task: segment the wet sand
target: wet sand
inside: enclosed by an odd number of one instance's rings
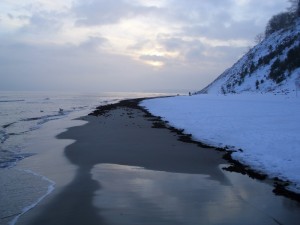
[[[74,179],[53,196],[49,196],[44,202],[23,216],[16,224],[45,225],[68,224],[77,225],[86,224],[90,225],[99,224],[233,224],[297,224],[300,219],[300,210],[299,203],[275,195],[271,192],[272,187],[266,183],[254,180],[242,175],[230,173],[222,170],[220,165],[228,163],[222,158],[222,153],[211,149],[203,148],[196,144],[179,141],[179,137],[177,133],[163,127],[157,119],[148,115],[145,111],[136,106],[137,101],[133,100],[109,107],[103,108],[94,114],[81,118],[89,122],[82,126],[72,128],[58,136],[62,139],[73,139],[77,141],[65,148],[64,153],[69,162],[77,167]],[[60,172],[57,167],[58,177]]]

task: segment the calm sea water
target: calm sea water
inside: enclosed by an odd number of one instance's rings
[[[29,152],[25,147],[28,135],[33,131],[38,129],[42,129],[44,124],[53,120],[58,120],[79,112],[86,113],[90,112],[97,106],[116,102],[122,99],[131,98],[153,96],[158,96],[163,94],[149,93],[72,93],[50,92],[0,92],[0,169],[14,166],[16,162],[32,155]]]
[[[299,220],[299,203],[272,194],[272,186],[250,179],[243,175],[227,172],[220,169],[229,183],[224,185],[210,178],[210,174],[191,174],[169,173],[161,171],[152,171],[142,168],[108,164],[94,166],[92,173],[94,181],[101,182],[102,188],[97,191],[93,199],[96,207],[100,209],[115,209],[100,211],[111,224],[131,224],[136,221],[148,222],[154,219],[170,224],[197,224],[201,223],[218,224],[281,224],[282,220],[289,224],[296,224]],[[72,174],[77,169],[61,160],[57,164],[53,159],[58,160],[67,142],[53,138],[64,129],[79,124],[71,119],[86,115],[97,106],[116,102],[123,99],[167,95],[165,94],[133,93],[45,93],[28,92],[22,93],[0,92],[0,224],[7,225],[22,224],[27,213],[51,194],[56,195],[73,179]],[[41,145],[48,145],[40,151],[31,151],[30,146],[35,146],[38,150]],[[18,163],[18,161],[31,156],[31,152],[35,152],[35,156]],[[58,155],[50,157],[53,149]],[[126,213],[114,213],[126,209]],[[63,142],[57,146],[57,142]]]
[[[54,137],[67,128],[76,124],[66,122],[85,115],[93,111],[97,106],[114,103],[124,99],[144,97],[161,96],[167,94],[153,93],[83,93],[41,92],[0,92],[0,224],[5,224],[14,225],[20,217],[34,207],[54,190],[55,182],[42,175],[37,173],[30,168],[25,170],[18,168],[17,164],[21,160],[27,157],[33,156],[31,146],[36,146],[38,141],[44,138],[42,134],[52,134],[48,143],[58,141]],[[52,148],[47,148],[43,151],[50,151]],[[59,128],[54,125],[59,123]]]

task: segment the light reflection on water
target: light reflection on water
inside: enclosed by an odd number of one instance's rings
[[[226,176],[230,181],[228,185],[221,184],[220,182],[210,179],[208,175],[172,173],[160,171],[152,171],[137,167],[116,165],[112,164],[99,164],[92,169],[93,178],[100,183],[101,189],[95,193],[94,204],[99,210],[100,215],[105,218],[108,224],[204,224],[226,224],[230,225],[239,224],[295,224],[300,219],[299,206],[295,203],[293,212],[284,202],[289,201],[290,205],[294,203],[284,198],[274,196],[271,191],[271,186],[248,178],[240,174],[224,172]]]

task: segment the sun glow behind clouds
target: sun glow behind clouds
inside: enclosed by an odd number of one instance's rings
[[[101,30],[102,35],[109,40],[110,50],[116,53],[121,54],[127,55],[140,62],[156,67],[160,67],[164,65],[163,59],[166,57],[174,57],[177,55],[175,53],[171,53],[165,50],[164,47],[159,44],[157,39],[159,35],[164,33],[168,34],[173,33],[173,30],[169,27],[164,26],[154,19],[144,18],[146,17],[141,17],[137,19],[130,19],[124,20],[117,24],[107,26],[103,26]]]
[[[117,80],[127,80],[123,68],[130,68],[132,77],[137,77],[141,80],[163,78],[166,82],[154,82],[155,85],[172,85],[175,81],[180,87],[184,82],[186,87],[190,85],[200,87],[196,82],[211,81],[229,66],[233,64],[251,43],[257,33],[262,32],[268,18],[286,8],[281,0],[266,1],[252,0],[221,0],[205,0],[201,1],[193,0],[180,1],[174,0],[116,0],[110,1],[99,0],[0,0],[0,44],[2,48],[0,52],[0,62],[8,62],[0,75],[0,88],[14,84],[21,83],[22,79],[29,82],[32,77],[42,76],[53,77],[52,69],[56,70],[56,76],[66,78],[72,74],[77,74],[79,87],[83,78],[82,74],[94,74],[93,80],[97,76],[105,88]],[[58,65],[57,55],[65,60]],[[24,58],[28,59],[26,65],[21,63]],[[130,86],[139,82],[131,80]],[[184,78],[191,75],[195,80]],[[28,74],[20,77],[24,70]],[[91,85],[98,83],[91,80]],[[46,71],[45,66],[52,68]],[[39,57],[41,52],[43,57]],[[148,69],[152,67],[156,70]]]
[[[156,7],[160,8],[166,6],[167,4],[167,0],[130,0],[130,2],[131,2],[143,5],[149,7]]]
[[[72,0],[68,0],[63,2],[50,0],[41,0],[37,2],[33,0],[25,0],[25,5],[28,4],[31,6],[23,7],[31,14],[28,19],[21,22],[14,20],[7,21],[6,25],[11,28],[16,27],[15,29],[29,24],[33,18],[37,15],[46,22],[52,22],[53,18],[49,18],[47,13],[41,14],[41,12],[48,12],[52,11],[58,13],[62,17],[60,21],[60,29],[57,29],[55,33],[46,29],[37,32],[29,26],[26,28],[32,32],[23,37],[30,43],[42,44],[55,43],[60,45],[67,44],[73,44],[78,46],[88,41],[92,37],[106,38],[107,44],[101,48],[108,53],[117,54],[128,56],[137,61],[156,67],[163,67],[168,59],[175,59],[179,60],[183,57],[179,57],[182,52],[168,49],[159,42],[159,37],[164,36],[172,37],[178,35],[182,30],[183,23],[170,23],[166,16],[159,13],[142,14],[131,17],[126,17],[121,19],[117,22],[108,24],[98,24],[96,23],[92,26],[80,26],[76,25],[76,15],[68,12],[72,9]],[[197,37],[189,37],[187,33],[187,36],[181,36],[182,42],[192,43],[199,39],[199,42],[211,47],[224,46],[240,47],[250,45],[243,40],[226,40],[206,38],[204,34]],[[132,0],[134,1],[124,0],[128,3],[135,6],[153,7],[161,10],[168,5],[169,1],[165,0]],[[16,9],[17,5],[16,1],[11,6]],[[137,47],[137,43],[145,43]],[[181,51],[186,51],[186,49],[182,49]]]

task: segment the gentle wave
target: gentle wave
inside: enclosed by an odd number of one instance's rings
[[[17,122],[13,122],[6,124],[1,127],[4,128],[4,129],[9,127],[15,123]]]
[[[0,143],[2,144],[9,138],[9,134],[4,131],[5,130],[0,130]]]
[[[0,92],[0,101],[1,107],[0,114],[1,118],[0,125],[0,161],[3,163],[1,167],[9,166],[9,165],[23,158],[18,154],[28,150],[26,146],[27,139],[32,131],[42,128],[44,124],[50,121],[62,119],[69,116],[70,114],[82,111],[91,111],[100,105],[112,104],[124,99],[148,96],[148,94],[138,93],[110,93],[88,94],[66,93],[59,93],[46,92],[42,93],[28,92],[23,93],[13,92]],[[12,154],[9,154],[5,151],[8,151]]]
[[[0,129],[0,142],[3,146],[0,146],[0,168],[9,168],[15,166],[17,162],[25,158],[32,156],[30,153],[26,153],[20,154],[19,151],[22,151],[22,147],[20,147],[18,143],[20,139],[24,135],[33,131],[39,129],[46,123],[50,121],[57,120],[67,117],[71,113],[76,111],[80,111],[88,108],[88,106],[81,106],[77,107],[72,107],[70,110],[58,109],[57,113],[40,116],[19,119],[18,121],[10,122],[1,126],[4,129]],[[18,138],[18,142],[14,141],[15,138]]]
[[[86,115],[100,105],[112,104],[126,98],[141,97],[137,95],[117,94],[95,94],[90,95],[53,93],[3,93],[0,92],[0,99],[1,109],[0,114],[1,118],[0,125],[0,169],[13,167],[21,160],[35,154],[29,153],[31,150],[26,144],[30,143],[31,131],[35,130],[42,129],[43,125],[49,121],[62,119],[66,117],[72,117],[79,114]],[[42,188],[49,188],[44,192],[45,194],[32,203],[26,203],[27,207],[15,210],[16,214],[8,216],[10,219],[14,218],[9,224],[13,225],[17,223],[18,219],[24,214],[36,206],[48,195],[54,190],[55,183],[47,178],[28,170],[27,172],[42,178],[44,180],[49,181]],[[11,207],[14,208],[14,202],[11,202]],[[33,134],[33,136],[39,134]]]
[[[46,177],[36,173],[30,170],[23,170],[26,172],[35,176],[37,176],[41,178],[41,179],[46,181],[49,182],[49,185],[46,193],[42,196],[35,202],[28,206],[24,208],[23,209],[9,224],[10,225],[15,225],[19,218],[27,212],[33,208],[37,205],[46,197],[55,189],[55,182]]]
[[[28,118],[22,119],[18,121],[13,122],[2,125],[2,129],[0,131],[0,142],[2,146],[0,146],[0,168],[9,168],[15,166],[17,162],[25,158],[32,156],[34,154],[28,153],[18,153],[23,148],[15,140],[16,137],[19,140],[25,134],[35,130],[40,129],[42,125],[50,121],[60,119],[68,115],[71,111],[62,111],[64,112],[59,112],[55,114],[48,115],[37,117]],[[9,142],[6,144],[7,140]]]
[[[21,99],[19,100],[0,100],[0,103],[5,103],[18,102],[23,102],[26,100]]]
[[[10,168],[15,166],[17,162],[31,156],[36,155],[32,153],[18,153],[18,154],[7,150],[3,150],[1,151],[0,164],[0,168]]]
[[[51,121],[51,118],[56,119],[62,118],[60,117],[63,116],[67,114],[67,113],[62,113],[64,112],[56,114],[51,115],[47,115],[39,117],[35,117],[23,119],[20,121],[25,121],[23,122],[30,121],[37,121],[35,120],[48,121],[50,119]],[[68,114],[70,112],[72,111],[68,111]],[[57,118],[58,116],[59,118]]]

